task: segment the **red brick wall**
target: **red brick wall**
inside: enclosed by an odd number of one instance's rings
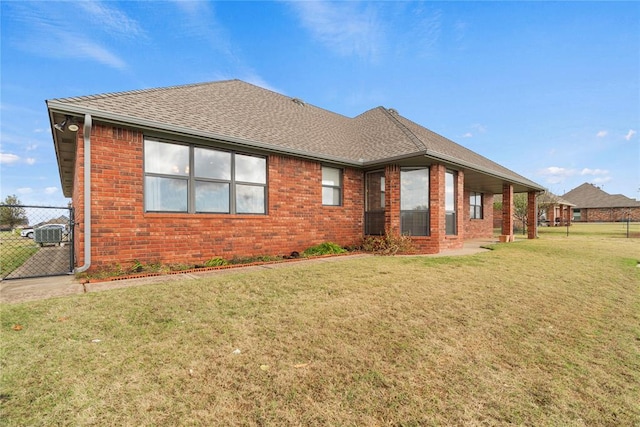
[[[580,209],[581,215],[579,222],[603,222],[626,221],[630,212],[631,215],[631,221],[635,222],[640,221],[640,208],[635,207],[633,208],[584,208]]]
[[[95,125],[92,134],[92,270],[119,264],[124,265],[133,261],[190,264],[201,263],[214,257],[229,259],[235,256],[286,255],[294,251],[300,252],[313,245],[328,241],[343,245],[351,245],[359,242],[363,232],[363,172],[348,168],[344,169],[343,206],[322,206],[321,165],[316,162],[280,156],[268,156],[268,215],[188,214],[145,213],[143,203],[143,133],[113,127]],[[84,264],[83,247],[84,231],[82,226],[83,152],[81,143],[78,151],[74,197],[74,204],[79,225],[76,230],[77,264]]]
[[[385,232],[389,232],[398,235],[401,229],[400,218],[401,213],[400,194],[401,185],[400,168],[396,165],[387,165],[385,169]]]
[[[503,188],[502,219],[502,234],[504,235],[513,236],[513,228],[514,218],[513,213],[514,209],[513,200],[513,186],[509,184],[504,184]]]
[[[345,246],[358,244],[363,237],[364,202],[364,173],[360,170],[345,167],[343,177],[343,206],[322,206],[321,163],[279,155],[268,156],[268,215],[144,213],[143,134],[138,131],[97,124],[92,128],[92,197],[92,269],[110,268],[119,263],[124,267],[136,260],[145,263],[180,264],[198,264],[215,257],[226,258],[266,255],[287,255],[294,251],[300,252],[313,245],[329,241]],[[484,219],[469,220],[469,192],[465,191],[464,172],[457,173],[457,206],[458,236],[447,236],[445,232],[445,165],[430,166],[430,236],[412,238],[420,253],[436,253],[444,249],[462,247],[464,238],[490,237],[493,233],[493,195],[483,197]],[[78,135],[73,201],[76,212],[76,266],[84,265],[84,156],[81,130]],[[400,231],[400,168],[395,164],[386,167],[386,226],[396,232]]]
[[[527,228],[527,233],[528,239],[535,239],[537,235],[538,217],[537,207],[536,202],[537,193],[534,191],[529,191],[527,194],[527,217],[528,221]],[[568,216],[568,209],[567,214]]]
[[[494,195],[492,194],[483,193],[482,198],[483,219],[470,219],[470,190],[465,190],[464,195],[464,239],[471,239],[492,238],[493,234],[494,210],[493,205]]]

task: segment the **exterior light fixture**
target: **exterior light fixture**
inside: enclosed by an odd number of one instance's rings
[[[65,120],[58,124],[59,123],[56,123],[53,125],[56,130],[61,131],[61,132],[65,130],[65,128],[67,120],[65,118]]]
[[[65,128],[70,131],[72,132],[76,132],[79,130],[79,126],[74,122],[72,117],[67,115],[64,120],[60,123],[54,123],[53,127],[57,130],[61,132],[65,132]]]

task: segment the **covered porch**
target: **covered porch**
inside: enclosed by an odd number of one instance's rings
[[[525,183],[475,169],[424,158],[387,165],[382,169],[367,171],[365,175],[365,235],[381,235],[389,233],[397,235],[409,235],[418,251],[427,254],[463,248],[465,242],[474,239],[492,239],[494,234],[493,227],[493,195],[501,195],[503,202],[500,241],[514,242],[514,193],[527,193],[528,218],[533,218],[528,225],[527,237],[532,240],[537,234],[537,213],[536,196],[542,189],[523,178]]]

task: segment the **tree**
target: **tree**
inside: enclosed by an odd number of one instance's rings
[[[518,193],[513,195],[514,214],[514,218],[519,221],[520,221],[523,227],[523,234],[526,228],[528,213],[528,197],[526,193]]]
[[[17,225],[24,225],[28,224],[28,220],[25,209],[19,206],[21,203],[15,194],[6,197],[4,201],[0,205],[0,224],[8,227],[12,229]]]
[[[513,217],[518,223],[523,225],[523,233],[528,223],[528,197],[527,193],[516,193],[513,197]],[[539,222],[542,216],[547,210],[551,206],[557,203],[558,197],[546,190],[544,192],[538,193],[536,197],[537,203],[537,217],[535,220]],[[502,210],[502,199],[494,202],[494,207],[499,210]]]

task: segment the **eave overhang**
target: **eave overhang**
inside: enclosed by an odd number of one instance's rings
[[[75,157],[71,161],[66,153],[72,148],[75,155],[75,137],[72,146],[62,147],[71,140],[63,137],[52,126],[67,115],[82,118],[87,114],[92,115],[94,123],[101,122],[128,128],[136,128],[152,132],[231,144],[235,146],[274,154],[293,156],[326,163],[363,169],[368,169],[392,163],[401,163],[417,159],[427,159],[433,162],[441,162],[455,169],[462,169],[469,177],[481,175],[491,179],[491,184],[485,188],[495,194],[500,193],[502,184],[509,183],[513,185],[514,192],[545,191],[543,187],[524,178],[515,179],[497,171],[484,168],[441,153],[426,149],[391,157],[369,160],[361,159],[355,160],[347,158],[285,147],[267,143],[183,127],[141,118],[128,116],[85,107],[55,100],[46,101],[63,190],[65,197],[72,197]]]

